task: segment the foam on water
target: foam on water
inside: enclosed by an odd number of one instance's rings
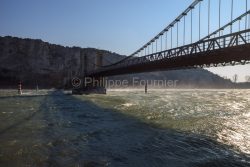
[[[250,133],[249,111],[250,109],[250,90],[182,90],[152,91],[151,89],[149,95],[139,94],[135,92],[131,94],[123,94],[120,96],[114,92],[110,91],[111,96],[115,95],[119,98],[125,99],[125,104],[120,109],[124,111],[133,109],[133,114],[144,118],[163,127],[170,127],[169,122],[173,123],[173,121],[168,119],[174,119],[176,122],[183,121],[183,126],[171,126],[180,130],[191,131],[213,137],[218,137],[219,142],[232,146],[242,152],[249,154],[250,146],[249,139]],[[206,126],[202,125],[206,124]]]

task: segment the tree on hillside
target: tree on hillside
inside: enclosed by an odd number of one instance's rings
[[[245,76],[245,78],[246,82],[250,82],[250,76]]]
[[[235,84],[238,80],[238,75],[236,73],[234,76],[233,74],[232,80]]]
[[[221,77],[224,78],[226,80],[229,78],[226,76]]]

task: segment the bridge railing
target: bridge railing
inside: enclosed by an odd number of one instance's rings
[[[220,49],[237,46],[246,44],[250,43],[250,29],[249,29],[242,31],[210,39],[187,45],[164,51],[151,54],[146,56],[133,58],[134,59],[129,59],[111,67],[105,68],[103,68],[97,71],[103,71],[109,69],[113,69],[123,67],[136,65],[144,63],[148,63],[153,61],[157,61],[170,59],[182,56],[188,56],[193,54],[197,54],[201,53],[214,51]]]

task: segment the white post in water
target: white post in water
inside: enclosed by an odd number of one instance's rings
[[[36,91],[37,93],[39,89],[37,79],[36,82]]]
[[[21,95],[22,95],[22,87],[21,82],[20,80],[18,87],[18,94]]]
[[[145,94],[147,94],[147,82],[145,85]]]

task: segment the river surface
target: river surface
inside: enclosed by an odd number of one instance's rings
[[[118,90],[108,91],[107,95],[73,96],[64,92],[49,90],[27,91],[21,96],[17,96],[15,90],[0,90],[0,166],[7,167],[23,166],[28,167],[42,166],[89,167],[118,167],[122,166],[143,167],[190,167],[195,167],[250,166],[250,90],[151,90],[146,94],[139,90]]]

